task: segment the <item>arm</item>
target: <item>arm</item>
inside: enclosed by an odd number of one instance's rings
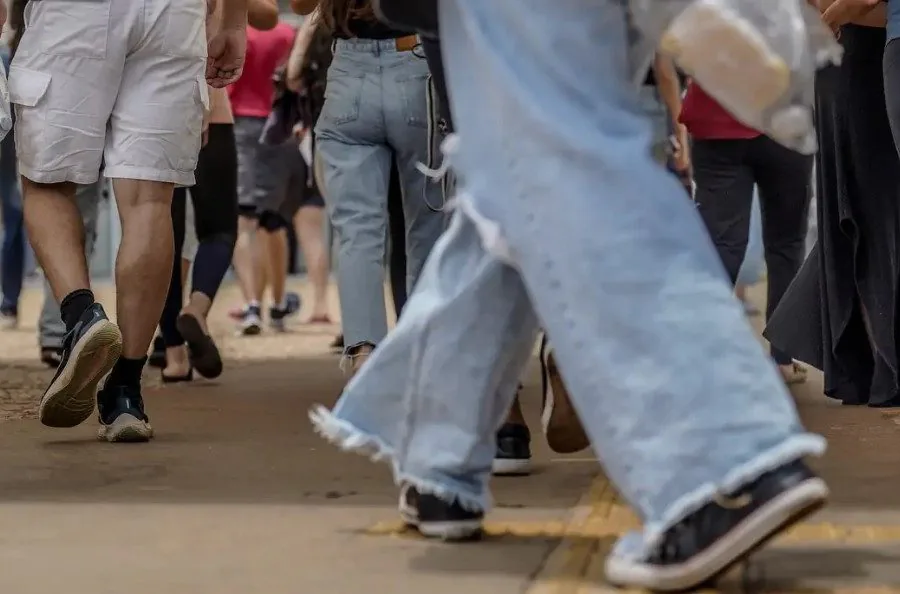
[[[674,158],[679,171],[687,170],[690,166],[688,146],[689,146],[688,132],[685,126],[678,121],[682,107],[682,90],[679,78],[672,60],[668,57],[657,53],[652,66],[659,94],[666,108],[671,121],[671,128],[674,132],[677,143],[675,150]]]
[[[318,8],[319,0],[291,0],[291,8],[296,14],[303,15],[308,15]]]
[[[272,30],[278,23],[278,16],[279,16],[277,3],[273,0],[247,0],[248,18],[249,25],[259,30]]]
[[[852,21],[852,23],[858,25],[878,28],[882,28],[886,27],[887,21],[887,3],[881,2],[866,14]]]
[[[305,19],[295,39],[293,47],[290,55],[288,61],[286,73],[286,83],[288,88],[296,92],[299,90],[300,82],[299,77],[300,77],[304,56],[316,29],[316,22],[318,13],[314,12]]]
[[[248,17],[248,8],[249,0],[221,0],[223,5],[222,8],[221,29],[234,30],[245,30],[247,25]]]

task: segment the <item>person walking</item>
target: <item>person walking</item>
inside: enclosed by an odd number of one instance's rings
[[[720,574],[826,503],[828,488],[803,461],[824,451],[825,439],[805,431],[775,366],[761,350],[700,221],[680,182],[650,157],[651,126],[638,106],[628,52],[628,17],[624,4],[614,0],[440,0],[440,25],[453,117],[459,140],[453,163],[459,174],[457,207],[448,231],[438,241],[398,323],[345,388],[333,410],[317,407],[310,414],[317,430],[341,447],[389,461],[401,490],[401,515],[424,535],[452,539],[477,536],[490,501],[488,487],[496,430],[507,413],[524,367],[532,355],[539,324],[546,330],[572,401],[611,482],[644,522],[641,530],[622,536],[606,560],[605,577],[616,585],[669,591],[691,590]]]
[[[243,62],[247,17],[246,0],[223,0],[223,27],[207,44],[204,28],[207,9],[205,0],[150,0],[137,4],[128,0],[105,0],[99,3],[33,2],[9,74],[10,99],[16,109],[16,137],[18,164],[23,183],[25,224],[36,255],[59,304],[66,331],[60,363],[40,401],[40,422],[51,427],[74,427],[89,418],[97,405],[101,424],[99,438],[111,441],[148,441],[153,433],[141,396],[141,377],[149,346],[159,320],[171,272],[173,247],[170,205],[174,185],[192,185],[200,146],[204,111],[208,106],[207,83],[221,87],[239,78]],[[96,183],[102,161],[112,183],[123,228],[116,262],[117,324],[110,321],[91,290],[84,248],[84,226],[75,199],[75,185]]]

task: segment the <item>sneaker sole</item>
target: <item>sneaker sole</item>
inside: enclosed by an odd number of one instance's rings
[[[525,459],[495,458],[492,463],[492,474],[496,476],[525,476],[531,474],[531,460]]]
[[[111,443],[136,443],[149,441],[153,436],[153,431],[149,423],[143,421],[129,414],[126,413],[121,415],[110,425],[106,426],[102,426],[98,432],[98,439],[107,441]]]
[[[107,319],[96,323],[75,346],[65,367],[49,387],[41,399],[39,414],[41,423],[47,427],[62,428],[75,427],[90,417],[94,410],[98,384],[112,368],[122,353],[122,336],[118,327]]]
[[[428,538],[437,539],[447,542],[462,542],[478,540],[483,536],[483,520],[446,521],[438,522],[424,522],[419,520],[416,526],[419,533],[423,536]]]
[[[611,556],[607,559],[605,570],[607,579],[611,584],[623,587],[637,587],[656,591],[673,592],[689,591],[715,580],[758,550],[791,526],[803,520],[823,507],[829,495],[828,487],[822,479],[815,478],[806,480],[775,498],[746,519],[704,551],[682,564],[662,567],[654,567]]]
[[[238,334],[245,336],[255,336],[260,334],[262,329],[260,324],[253,323],[243,327],[239,330]]]

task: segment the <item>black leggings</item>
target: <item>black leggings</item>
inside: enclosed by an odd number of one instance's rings
[[[237,186],[237,160],[233,124],[210,124],[207,144],[200,151],[196,174],[196,184],[189,190],[193,205],[198,247],[192,270],[191,283],[192,291],[204,293],[211,301],[215,296],[230,265],[237,234],[238,201]],[[167,347],[178,346],[185,343],[176,326],[177,317],[183,306],[184,297],[181,276],[182,251],[185,237],[185,225],[187,190],[178,187],[174,193],[171,209],[175,242],[174,263],[170,285],[160,323],[161,332]]]
[[[760,202],[764,252],[768,275],[767,319],[771,316],[804,261],[813,156],[792,152],[764,135],[751,139],[695,140],[692,153],[697,206],[731,281],[735,283],[747,249],[754,184],[758,189]],[[770,353],[778,364],[789,364],[792,360],[788,354],[772,348]]]
[[[396,316],[399,317],[407,299],[407,266],[405,240],[405,220],[402,207],[402,191],[396,161],[393,159],[388,192],[388,216],[390,243],[389,264],[389,272],[393,302]]]

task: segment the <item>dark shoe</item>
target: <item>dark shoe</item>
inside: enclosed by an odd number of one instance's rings
[[[90,417],[94,409],[94,401],[99,382],[110,371],[121,354],[122,346],[122,336],[118,327],[108,319],[101,305],[96,303],[85,311],[73,329],[64,337],[61,360],[56,372],[41,400],[39,414],[42,424],[52,427],[74,427]]]
[[[196,318],[190,314],[181,314],[176,321],[176,327],[187,344],[191,364],[201,376],[211,379],[220,376],[223,370],[223,363],[217,347],[210,335],[205,333]]]
[[[148,364],[149,366],[162,369],[166,366],[166,358],[165,354],[166,348],[164,339],[161,335],[157,335],[154,339],[152,346],[152,350],[148,358]]]
[[[344,334],[338,334],[329,345],[329,349],[336,352],[343,352],[345,347],[344,338]]]
[[[288,292],[285,296],[285,307],[270,307],[269,313],[270,317],[270,326],[277,331],[285,331],[285,322],[287,318],[296,314],[301,309],[301,300],[299,294],[292,292]]]
[[[828,496],[828,486],[801,461],[795,461],[768,472],[750,484],[730,494],[722,494],[665,532],[655,550],[648,559],[640,560],[611,556],[606,561],[606,576],[611,583],[618,586],[643,588],[655,591],[690,591],[705,586],[746,558],[769,541],[823,506]]]
[[[500,476],[523,476],[531,473],[530,431],[527,426],[518,424],[505,423],[498,432],[496,438],[497,448],[492,467],[493,474]]]
[[[98,435],[98,439],[113,442],[145,442],[152,438],[154,432],[144,411],[140,387],[112,386],[107,385],[97,394],[97,403],[101,425]]]
[[[41,346],[40,351],[40,361],[51,368],[57,368],[61,362],[63,350],[62,347]]]
[[[541,342],[540,356],[543,392],[542,426],[549,446],[556,453],[574,453],[590,447],[590,442],[575,409],[571,402],[568,391],[558,370],[546,337],[545,335]]]
[[[17,308],[4,306],[0,308],[0,326],[4,329],[15,329],[18,325],[18,315]]]
[[[191,382],[193,379],[193,368],[190,368],[187,374],[179,376],[173,376],[167,375],[163,372],[160,373],[162,383],[167,384],[176,383]]]
[[[248,306],[246,309],[240,322],[239,334],[246,336],[254,336],[260,334],[262,329],[261,310],[260,306]]]
[[[416,528],[423,536],[448,541],[468,541],[480,538],[483,532],[483,513],[466,510],[456,502],[450,503],[429,494],[420,494],[411,484],[405,483],[401,487],[398,509],[402,519],[408,526]]]

